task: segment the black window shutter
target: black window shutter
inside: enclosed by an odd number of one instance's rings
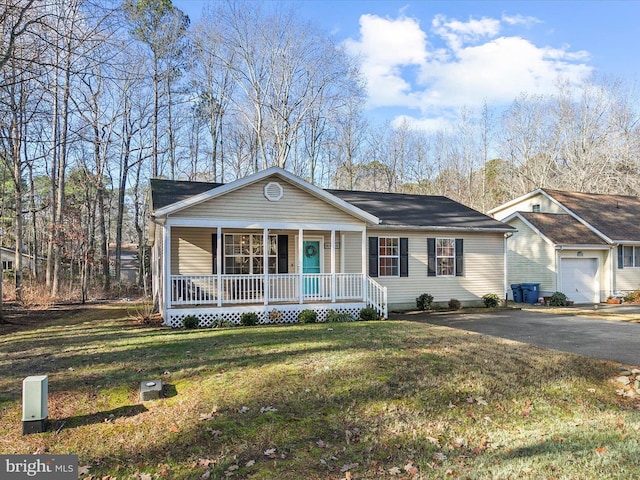
[[[378,277],[378,237],[368,237],[369,249],[369,276],[374,277]]]
[[[623,255],[624,255],[623,250],[623,245],[619,245],[618,248],[618,267],[619,269],[623,269],[624,268],[624,264]]]
[[[463,259],[463,239],[455,239],[455,276],[464,276],[464,272],[463,267],[464,264]]]
[[[288,273],[288,235],[278,235],[277,242],[278,240],[277,251],[278,249],[277,260],[277,273]]]
[[[217,274],[217,233],[213,233],[215,234],[212,234],[212,272],[214,275]]]
[[[408,277],[408,238],[400,238],[400,277]]]
[[[436,276],[436,253],[435,238],[427,238],[428,262],[428,276]]]

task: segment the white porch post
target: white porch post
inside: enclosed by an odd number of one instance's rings
[[[269,244],[268,227],[264,227],[263,232],[263,266],[264,282],[263,291],[264,301],[264,305],[269,305],[269,264],[268,260],[269,256]]]
[[[299,229],[298,236],[298,252],[299,286],[299,304],[304,304],[304,290],[303,267],[303,229]]]
[[[331,258],[330,260],[331,266],[330,265],[331,270],[331,299],[332,303],[336,303],[336,288],[337,284],[336,279],[336,232],[333,228],[331,231]]]
[[[340,249],[341,247],[340,256],[340,272],[342,273],[346,273],[345,270],[345,234],[341,232],[340,239]]]
[[[222,241],[223,243],[222,232],[222,227],[218,226],[216,233],[217,238],[216,245],[216,268],[217,300],[217,306],[220,307],[222,306],[223,287],[222,280],[222,264],[223,266],[222,257],[223,248]]]
[[[367,290],[368,286],[367,277],[367,244],[366,229],[362,229],[362,243],[361,247],[362,265],[362,274],[363,278],[362,282],[362,291],[363,301],[366,302],[368,297]]]
[[[171,264],[171,228],[168,221],[163,228],[163,234],[164,238],[163,247],[163,257],[164,263],[163,267],[164,275],[164,302],[168,309],[171,307],[173,302],[172,293]]]

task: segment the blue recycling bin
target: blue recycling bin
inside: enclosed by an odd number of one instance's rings
[[[523,300],[525,303],[534,304],[538,301],[540,289],[540,283],[523,283],[521,285],[523,293]]]
[[[511,286],[513,297],[513,301],[516,303],[522,303],[523,301],[523,293],[521,284],[511,284]]]

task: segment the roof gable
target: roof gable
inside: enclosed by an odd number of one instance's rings
[[[271,177],[280,178],[328,203],[362,220],[375,224],[380,221],[377,217],[348,203],[324,190],[309,183],[279,167],[272,167],[227,184],[207,184],[203,183],[190,187],[193,191],[193,195],[172,194],[166,190],[163,195],[155,196],[159,203],[164,205],[160,207],[153,206],[154,215],[159,217],[176,213],[184,209],[240,189],[246,186],[251,185]],[[165,203],[173,198],[178,200],[172,203]],[[161,188],[167,184],[156,184]],[[179,189],[183,185],[175,185]],[[154,196],[152,191],[152,202]]]
[[[586,226],[569,214],[540,213],[524,212],[518,212],[518,215],[531,225],[554,244],[559,245],[607,245],[604,240]]]
[[[629,241],[634,242],[640,241],[640,223],[638,219],[640,215],[640,198],[633,196],[583,193],[544,189],[544,192],[582,220],[590,225],[612,243]]]

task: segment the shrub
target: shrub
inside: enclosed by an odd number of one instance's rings
[[[269,320],[274,323],[279,323],[282,321],[283,317],[283,312],[276,309],[275,309],[269,312]]]
[[[566,295],[560,292],[554,292],[550,299],[549,304],[551,306],[566,306],[568,305],[568,301]]]
[[[433,300],[433,296],[427,293],[425,293],[416,298],[417,309],[420,310],[431,310],[432,308]]]
[[[298,316],[298,322],[301,323],[307,324],[308,323],[316,323],[317,321],[317,315],[315,311],[309,309],[305,309],[300,312]]]
[[[183,318],[183,324],[184,328],[190,329],[194,329],[198,327],[199,325],[199,320],[197,316],[193,315],[188,315]]]
[[[458,300],[454,298],[451,298],[448,303],[449,309],[454,310],[459,310],[461,307],[461,302]]]
[[[374,320],[378,320],[379,318],[378,311],[374,308],[369,306],[361,309],[359,315],[361,320],[368,321]]]
[[[240,324],[243,326],[254,326],[258,324],[258,315],[254,312],[245,312],[241,315]]]
[[[327,314],[326,321],[329,323],[333,323],[354,322],[355,318],[348,313],[344,312],[343,313],[334,311],[335,310],[330,310]]]
[[[627,303],[640,303],[640,290],[636,290],[625,295],[624,300]]]
[[[219,328],[232,327],[234,326],[233,322],[230,321],[223,318],[217,318],[212,324],[212,328]]]
[[[494,308],[498,306],[500,301],[500,297],[497,294],[493,293],[487,293],[489,294],[485,294],[482,298],[484,305],[487,308]]]

